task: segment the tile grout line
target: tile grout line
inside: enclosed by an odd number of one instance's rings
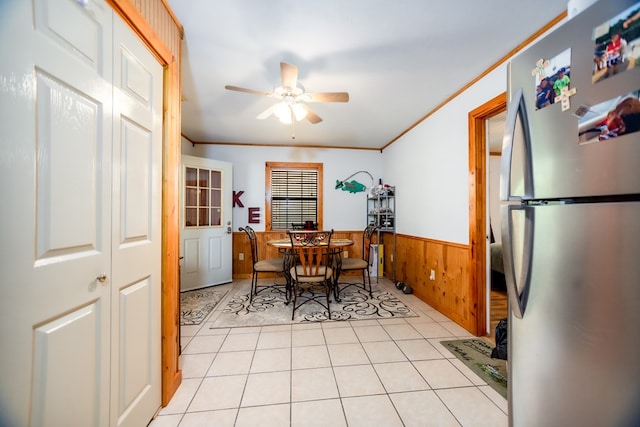
[[[425,316],[444,329],[450,335],[446,337],[428,337],[424,335],[417,329],[416,324],[423,322],[413,322],[404,318],[398,318],[399,323],[387,323],[386,326],[400,325],[409,326],[411,331],[415,332],[421,337],[414,339],[424,341],[433,347],[440,356],[437,360],[444,360],[454,367],[456,371],[471,382],[471,386],[457,387],[445,387],[435,390],[415,365],[416,360],[411,359],[397,342],[411,340],[412,338],[404,339],[402,335],[395,338],[389,333],[380,319],[375,319],[377,325],[386,333],[387,338],[379,341],[375,340],[371,342],[391,342],[416,371],[429,387],[427,390],[433,392],[451,415],[459,422],[458,418],[445,403],[437,391],[446,389],[467,388],[473,388],[477,390],[493,403],[500,411],[504,413],[501,407],[480,388],[485,384],[477,384],[456,366],[439,348],[441,339],[464,339],[468,336],[461,337],[443,325],[447,320],[431,318],[425,306],[417,306],[409,297],[404,295],[397,298],[415,312],[420,317]],[[373,370],[384,391],[383,393],[366,394],[355,396],[342,396],[336,375],[336,367],[334,358],[329,350],[329,343],[327,339],[327,331],[334,328],[326,328],[324,324],[319,325],[322,332],[324,350],[327,355],[332,372],[337,392],[337,397],[346,424],[347,416],[344,405],[344,399],[348,397],[362,397],[378,395],[385,395],[392,405],[397,416],[404,422],[396,405],[391,398],[392,394],[407,393],[412,390],[391,392],[381,379],[380,374],[376,369],[370,355],[366,350],[361,336],[356,333],[357,326],[352,321],[348,321],[348,329],[355,337],[357,343],[363,351],[368,362],[368,366]],[[294,398],[293,393],[294,335],[295,329],[292,324],[288,330],[289,340],[288,346],[289,358],[289,424],[293,425],[293,416]],[[246,392],[253,365],[261,338],[266,336],[267,332],[262,325],[258,331],[257,341],[253,344],[251,359],[236,413],[234,423],[238,422],[244,396]],[[208,367],[203,374],[193,395],[187,404],[184,412],[177,414],[181,417],[178,423],[182,422],[215,361],[228,338],[232,335],[233,327],[229,327],[224,334],[224,338]],[[226,301],[232,296],[234,289],[240,286],[241,280],[232,284],[227,295],[202,322],[190,338],[198,336],[209,326],[214,313],[219,313],[226,305]],[[332,400],[332,398],[310,399],[310,401]],[[254,406],[272,406],[275,404],[266,404]],[[386,365],[392,362],[386,361],[379,364]],[[191,340],[185,345],[185,349],[191,344]],[[307,347],[312,344],[306,344],[299,347]]]

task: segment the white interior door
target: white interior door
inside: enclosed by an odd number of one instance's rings
[[[181,270],[181,291],[232,282],[232,179],[233,168],[231,163],[197,157],[182,155],[182,200],[181,255],[183,259]]]
[[[68,0],[36,0],[32,2],[4,1],[0,18],[0,50],[5,54],[0,66],[0,185],[4,208],[0,210],[2,292],[0,299],[0,366],[0,425],[76,426],[145,425],[160,405],[159,356],[160,234],[158,201],[149,202],[149,198],[159,198],[161,164],[158,156],[160,131],[155,121],[138,120],[133,103],[124,104],[118,88],[114,103],[114,53],[121,55],[120,43],[115,51],[112,44],[126,28],[120,25],[113,29],[113,20],[119,20],[108,5],[95,1],[85,3]],[[162,68],[144,62],[148,72],[162,82]],[[142,73],[133,71],[125,80],[132,86],[140,86]],[[129,270],[126,257],[139,268]],[[116,102],[124,111],[113,113]],[[156,82],[147,92],[158,90]]]
[[[122,21],[116,17],[114,22],[113,173],[112,223],[111,338],[112,369],[111,382],[111,424],[121,426],[145,426],[161,405],[161,221],[162,129],[163,69],[149,51]]]
[[[1,153],[0,182],[2,186],[2,269],[3,279],[0,318],[2,345],[0,383],[3,413],[10,418],[7,425],[108,425],[109,416],[110,358],[110,332],[111,210],[111,148],[112,126],[111,103],[111,68],[105,65],[105,58],[112,57],[111,12],[106,6],[90,3],[88,13],[72,2],[11,1],[3,2],[0,26],[0,50],[7,55],[0,63],[2,81],[12,80],[11,88],[3,84],[0,97]],[[102,282],[96,279],[103,274],[107,278]]]

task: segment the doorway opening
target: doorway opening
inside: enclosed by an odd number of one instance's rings
[[[508,300],[502,258],[502,248],[500,216],[500,199],[499,195],[500,179],[500,169],[502,149],[502,143],[505,125],[506,110],[487,119],[488,176],[487,187],[487,206],[489,229],[489,249],[488,253],[489,273],[489,296],[488,300],[489,320],[489,329],[487,334],[495,343],[495,329],[501,319],[507,317],[507,304]]]
[[[470,182],[470,216],[470,282],[474,290],[474,303],[477,307],[476,336],[493,336],[494,332],[489,321],[489,315],[506,317],[506,300],[501,302],[503,314],[497,306],[491,312],[491,303],[500,301],[491,297],[491,288],[487,286],[490,269],[489,253],[491,229],[489,219],[489,214],[491,203],[489,196],[489,177],[491,157],[490,153],[489,128],[493,126],[492,134],[500,133],[498,129],[501,115],[506,111],[506,93],[502,93],[469,113],[469,172],[471,177]],[[492,224],[499,224],[498,218],[491,218]],[[494,122],[490,120],[495,117]]]

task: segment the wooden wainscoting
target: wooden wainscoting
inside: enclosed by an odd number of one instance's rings
[[[478,311],[474,295],[475,287],[470,283],[469,264],[470,257],[468,245],[439,241],[398,234],[397,239],[396,257],[397,261],[396,272],[396,280],[405,282],[413,288],[413,292],[416,296],[456,322],[470,332],[476,335]],[[430,273],[432,269],[435,275],[434,280],[430,280]]]

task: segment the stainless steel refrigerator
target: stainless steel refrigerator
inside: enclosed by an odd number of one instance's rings
[[[640,0],[600,0],[550,33],[511,61],[508,73],[508,105],[501,174],[501,210],[503,255],[509,296],[508,344],[509,414],[510,426],[561,427],[640,426]]]

